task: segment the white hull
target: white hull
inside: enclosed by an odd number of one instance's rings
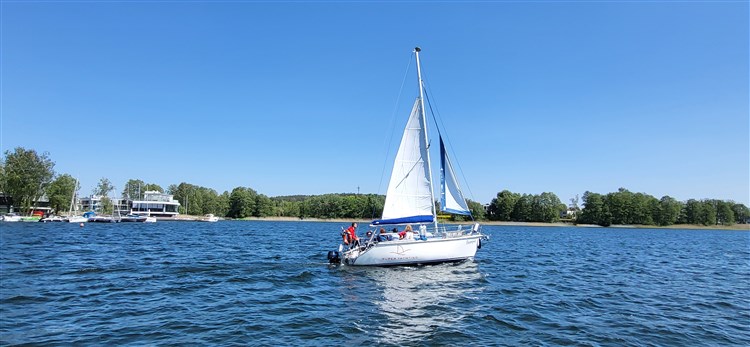
[[[342,262],[348,265],[363,266],[380,266],[424,264],[467,260],[474,257],[480,244],[481,234],[475,234],[451,238],[432,238],[424,241],[420,240],[400,240],[379,242],[364,250],[354,249],[344,252]]]
[[[71,223],[83,223],[88,222],[88,218],[80,216],[72,216],[68,217],[68,222]]]
[[[157,221],[156,217],[148,216],[144,222],[145,223],[153,223],[157,222]]]
[[[208,214],[198,221],[207,222],[218,222],[219,218],[215,216],[212,214]]]
[[[43,218],[39,221],[45,223],[56,222],[66,222],[66,219],[60,216],[51,216],[53,217],[49,217]]]
[[[21,220],[21,216],[17,216],[13,215],[14,216],[4,216],[2,217],[2,221],[7,222],[20,222]]]

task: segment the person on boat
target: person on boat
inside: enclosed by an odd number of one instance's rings
[[[350,227],[345,230],[343,234],[343,240],[344,244],[350,245],[358,244],[359,239],[358,238],[356,234],[357,223],[353,222]]]
[[[399,234],[398,228],[393,228],[391,231],[391,235],[388,236],[392,239],[400,239],[400,232]]]
[[[403,239],[412,240],[414,239],[414,234],[412,228],[410,224],[407,224],[404,230],[397,235],[399,235],[399,239]]]
[[[379,231],[378,240],[379,241],[381,242],[386,241],[391,241],[392,239],[392,237],[391,236],[386,234],[386,230],[385,229],[381,227]]]

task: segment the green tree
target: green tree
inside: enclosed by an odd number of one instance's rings
[[[700,219],[701,205],[699,201],[694,199],[690,199],[685,203],[684,210],[681,214],[680,224],[701,224]]]
[[[154,191],[165,192],[165,191],[160,185],[152,183],[149,183],[144,185],[143,189],[144,193],[146,191]]]
[[[671,225],[676,223],[678,219],[683,206],[680,202],[673,198],[668,196],[663,196],[659,202],[658,207],[655,213],[656,217],[654,219],[656,224],[662,226],[666,226]]]
[[[0,177],[0,181],[5,193],[13,198],[15,207],[18,207],[24,213],[30,212],[34,202],[40,198],[48,184],[51,182],[54,174],[53,168],[54,164],[49,158],[46,152],[40,155],[35,150],[27,150],[21,147],[17,147],[13,152],[6,151],[3,163],[2,177]]]
[[[654,225],[654,211],[658,210],[659,200],[650,195],[642,193],[636,193],[632,195],[631,205],[632,210],[629,222],[630,224],[649,225]]]
[[[608,193],[605,199],[605,203],[608,207],[611,217],[611,224],[616,224],[620,225],[629,224],[633,224],[631,215],[634,211],[633,206],[633,193],[624,188],[619,188],[617,192]]]
[[[611,225],[612,217],[605,202],[605,198],[600,194],[586,191],[582,198],[584,206],[578,219],[577,222],[583,224],[595,224],[603,226],[607,226]]]
[[[255,205],[253,211],[253,217],[265,217],[272,216],[273,212],[273,202],[266,195],[260,194],[255,194]]]
[[[480,221],[486,219],[486,211],[485,206],[478,202],[468,199],[467,200],[467,204],[472,214],[474,220]]]
[[[217,209],[215,213],[214,214],[222,216],[228,216],[230,208],[230,194],[228,191],[224,191],[222,194],[217,197],[217,201],[216,203]]]
[[[716,216],[717,218],[717,211],[714,202],[706,199],[707,200],[703,200],[699,203],[698,216],[698,223],[706,226],[713,225],[717,224]]]
[[[741,224],[746,224],[748,220],[750,217],[750,209],[748,209],[748,207],[743,204],[737,203],[736,203],[732,205],[732,210],[735,216],[735,222]]]
[[[229,197],[229,210],[227,216],[233,218],[244,218],[253,216],[255,210],[256,198],[257,192],[249,188],[243,187],[235,187],[232,191]]]
[[[541,194],[532,196],[531,213],[530,218],[526,221],[539,222],[545,222],[550,223],[559,221],[560,213],[566,209],[566,207],[554,193],[545,192]]]
[[[51,208],[58,214],[64,211],[68,211],[70,208],[70,204],[76,189],[76,180],[70,174],[63,174],[56,177],[55,180],[51,182],[47,189],[47,196],[49,200]]]
[[[110,199],[109,194],[111,192],[115,189],[114,185],[111,183],[109,179],[102,177],[94,189],[93,194],[101,197],[100,204],[101,208],[101,212],[105,214],[112,214],[114,211],[114,202]]]
[[[101,178],[97,185],[94,189],[93,193],[94,195],[103,196],[108,196],[110,192],[114,190],[115,189],[113,184],[111,183],[109,179],[102,177],[104,178]]]
[[[531,220],[532,216],[534,199],[533,195],[527,194],[522,194],[519,198],[515,205],[513,210],[511,214],[511,220],[519,222],[526,222]]]
[[[126,183],[122,191],[122,198],[124,199],[139,200],[143,200],[143,195],[145,184],[143,180],[137,179],[129,179]]]
[[[100,203],[101,213],[106,214],[113,214],[114,210],[114,204],[112,200],[107,196],[101,196]]]
[[[735,218],[731,203],[719,200],[715,200],[715,204],[717,213],[717,223],[724,225],[733,225],[735,222]]]
[[[517,202],[521,199],[521,195],[517,193],[513,193],[507,190],[503,190],[497,194],[496,198],[491,201],[489,208],[489,220],[506,221],[510,221]]]

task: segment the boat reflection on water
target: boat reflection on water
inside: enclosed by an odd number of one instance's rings
[[[485,288],[487,283],[475,262],[468,261],[455,264],[445,264],[415,267],[369,269],[368,273],[375,285],[381,292],[380,298],[375,302],[384,318],[376,330],[377,337],[381,342],[399,345],[428,340],[437,331],[445,332],[453,330],[457,322],[474,313],[470,311],[478,305],[466,305],[465,300],[473,301]]]

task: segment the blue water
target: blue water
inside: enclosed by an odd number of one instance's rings
[[[453,346],[478,345],[650,345],[669,346],[750,345],[750,232],[723,231],[485,226],[484,231],[491,235],[473,262],[402,268],[357,268],[327,265],[326,251],[336,248],[342,223],[271,222],[226,222],[213,223],[161,222],[154,224],[89,224],[82,228],[72,224],[0,223],[0,345],[30,344],[41,345],[310,345],[333,344],[358,345],[430,345]]]

